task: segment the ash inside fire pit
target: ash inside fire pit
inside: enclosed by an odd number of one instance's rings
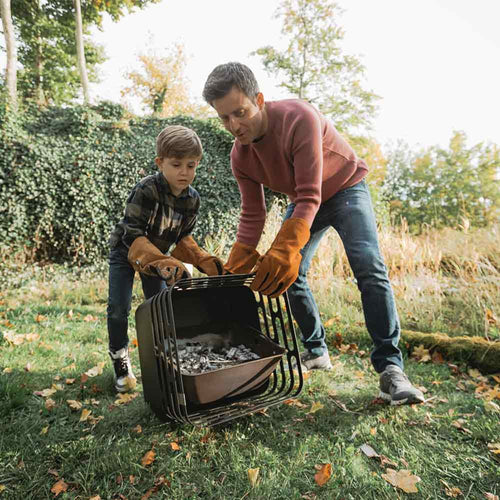
[[[213,334],[207,334],[189,339],[184,339],[178,340],[177,346],[181,371],[182,374],[195,375],[233,366],[249,361],[260,359],[259,355],[255,353],[248,347],[242,344],[235,346],[230,345],[229,341],[219,335]]]

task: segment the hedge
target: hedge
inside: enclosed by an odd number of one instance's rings
[[[0,242],[5,246],[30,248],[37,260],[70,261],[84,264],[106,255],[108,237],[112,228],[122,215],[128,193],[138,180],[146,175],[157,171],[154,162],[156,135],[168,124],[179,124],[195,129],[204,145],[204,154],[193,185],[201,194],[202,206],[195,236],[201,243],[207,235],[216,236],[223,230],[232,238],[235,234],[241,198],[230,170],[229,157],[233,138],[214,120],[199,120],[187,117],[178,117],[166,119],[144,118],[125,118],[125,111],[119,105],[105,102],[93,107],[78,106],[69,108],[27,109],[22,114],[6,116],[5,106],[0,106],[0,196],[3,201],[0,205]]]

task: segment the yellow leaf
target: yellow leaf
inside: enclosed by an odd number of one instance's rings
[[[45,426],[47,427],[43,427],[40,433],[42,435],[43,435],[47,434],[49,427],[50,426]]]
[[[55,401],[53,399],[49,398],[47,398],[45,402],[45,408],[49,411],[51,411],[56,405]]]
[[[78,401],[74,400],[66,400],[67,403],[72,410],[77,411],[81,409],[82,407],[82,403]]]
[[[53,388],[48,388],[41,391],[35,391],[35,395],[44,397],[48,397],[54,394],[57,390]]]
[[[87,409],[83,409],[81,415],[81,416],[79,420],[81,422],[85,422],[89,417],[91,413],[91,411]]]
[[[170,443],[171,449],[174,451],[179,451],[181,448],[178,443],[174,441]]]
[[[52,486],[51,491],[56,496],[58,496],[61,492],[65,492],[67,490],[68,486],[64,481],[65,480],[61,479],[58,481]]]
[[[154,462],[155,458],[155,453],[153,449],[149,451],[142,457],[141,462],[141,464],[145,467],[152,464]]]
[[[138,434],[142,433],[142,429],[141,425],[138,424],[137,426],[133,428],[133,432],[137,433]]]
[[[35,318],[36,323],[37,322],[41,322],[46,320],[47,318],[47,317],[40,314],[37,314]]]
[[[382,474],[382,478],[394,486],[402,490],[407,493],[417,493],[418,491],[415,484],[421,480],[419,476],[412,475],[410,471],[405,469],[398,471],[388,468],[386,470],[386,474]]]
[[[258,468],[251,468],[247,470],[248,478],[253,489],[257,484],[260,470],[259,468]]]
[[[495,454],[500,454],[500,443],[490,443],[487,445],[491,452]]]
[[[11,367],[8,367],[4,368],[2,373],[12,373],[12,369]]]
[[[89,377],[94,377],[102,374],[104,365],[106,363],[102,362],[99,362],[98,364],[85,372],[85,376],[86,375]]]
[[[101,500],[101,499],[100,495],[96,495],[92,497],[88,500]]]
[[[75,378],[66,378],[65,382],[67,385],[71,385],[75,382]]]
[[[118,396],[118,400],[117,398],[114,402],[115,405],[121,405],[129,403],[131,401],[138,396],[138,393],[119,393]]]
[[[311,407],[311,408],[308,413],[308,414],[312,414],[323,408],[324,406],[322,403],[318,402],[314,402]]]
[[[97,321],[98,319],[98,317],[88,314],[82,319],[86,322]]]
[[[370,428],[370,434],[373,436],[375,436],[377,432],[377,429],[375,428]]]
[[[4,491],[6,488],[6,486],[2,485],[0,485],[0,493]]]
[[[429,353],[429,350],[424,348],[423,344],[420,344],[419,346],[414,349],[411,355],[412,358],[417,359],[418,362],[426,362],[431,360],[431,357]]]
[[[315,475],[314,477],[315,481],[319,486],[323,486],[324,485],[330,480],[332,473],[332,467],[330,463],[326,463],[316,467],[318,471]]]
[[[472,368],[468,370],[468,375],[473,378],[481,378],[482,376],[479,370]]]

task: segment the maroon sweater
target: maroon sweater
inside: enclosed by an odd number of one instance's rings
[[[292,202],[296,204],[292,217],[303,218],[311,225],[322,201],[326,201],[337,192],[358,183],[366,176],[368,168],[364,161],[358,159],[349,144],[342,138],[333,125],[313,106],[301,100],[291,99],[265,103],[269,126],[262,139],[249,145],[243,145],[236,139],[231,152],[231,168],[238,183],[241,196],[241,212],[237,235],[237,240],[242,243],[256,247],[260,239],[265,222],[266,214],[263,185],[274,191],[286,194]]]

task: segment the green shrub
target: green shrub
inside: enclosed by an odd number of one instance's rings
[[[157,171],[154,162],[156,136],[167,124],[179,124],[193,128],[200,135],[204,148],[204,155],[193,185],[200,193],[202,201],[199,221],[194,235],[201,243],[208,234],[215,238],[220,229],[234,238],[239,212],[240,198],[236,183],[230,171],[229,156],[233,138],[213,120],[199,120],[186,117],[178,117],[166,119],[138,118],[124,120],[125,112],[120,106],[112,103],[102,103],[93,107],[77,106],[69,108],[52,107],[45,110],[30,109],[19,115],[7,117],[4,107],[0,106],[0,195],[3,202],[0,207],[0,240],[2,244],[15,247],[24,246],[32,250],[37,260],[89,262],[108,253],[107,242],[110,231],[122,215],[126,198],[132,187],[144,176]]]

